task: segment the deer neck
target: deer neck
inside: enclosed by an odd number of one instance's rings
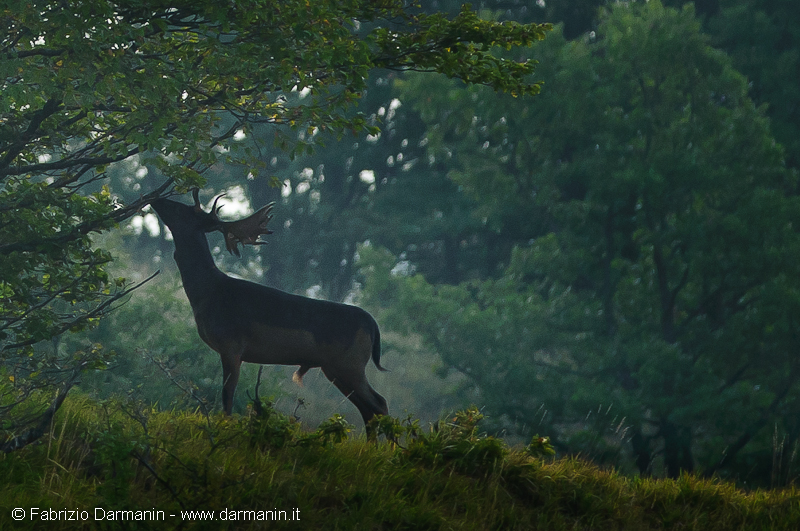
[[[193,308],[198,307],[207,296],[215,283],[223,274],[216,266],[210,252],[206,235],[201,232],[193,232],[193,233],[174,238],[175,250],[174,256],[180,272],[184,289]]]

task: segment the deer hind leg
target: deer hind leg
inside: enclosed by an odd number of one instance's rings
[[[361,415],[365,425],[376,415],[384,415],[388,414],[388,407],[385,399],[371,387],[364,373],[353,375],[348,375],[322,367],[324,375],[357,407]]]
[[[237,349],[236,353],[228,356],[224,353],[220,353],[223,371],[223,381],[222,398],[223,410],[226,415],[231,415],[232,411],[234,397],[239,378],[241,363],[241,354]]]

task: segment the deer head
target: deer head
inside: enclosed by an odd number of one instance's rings
[[[219,210],[223,207],[216,204],[225,194],[217,196],[212,205],[210,212],[204,213],[198,197],[199,189],[194,189],[192,193],[195,203],[193,207],[197,213],[210,217],[216,222],[211,230],[218,230],[223,233],[227,250],[232,254],[240,256],[238,244],[262,245],[268,242],[258,240],[262,234],[268,235],[274,232],[266,228],[267,223],[272,219],[271,211],[274,205],[273,201],[246,218],[230,222],[221,221],[218,217]]]

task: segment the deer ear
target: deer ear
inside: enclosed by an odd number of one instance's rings
[[[197,212],[203,212],[202,206],[199,199],[199,188],[193,188],[192,190],[192,194],[194,201],[193,209]]]
[[[224,236],[226,244],[226,249],[232,254],[240,256],[238,244],[262,245],[268,242],[258,240],[261,235],[272,234],[272,231],[266,228],[267,224],[272,218],[271,211],[274,205],[274,202],[263,207],[253,214],[243,219],[231,222],[221,222],[221,230]]]

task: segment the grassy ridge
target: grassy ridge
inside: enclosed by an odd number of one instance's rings
[[[556,460],[533,457],[541,448],[509,449],[500,439],[479,435],[477,410],[470,410],[430,431],[410,422],[385,421],[378,429],[397,437],[401,445],[368,442],[364,437],[347,437],[349,426],[340,418],[334,417],[312,433],[305,433],[290,420],[270,410],[247,418],[210,417],[182,412],[158,413],[130,404],[99,405],[84,397],[71,397],[59,412],[48,440],[0,458],[0,529],[216,529],[227,527],[242,529],[539,529],[553,531],[565,529],[680,529],[717,530],[800,529],[800,495],[796,490],[743,492],[729,484],[702,480],[687,476],[675,481],[625,478],[577,460]],[[108,521],[109,511],[129,509],[130,513],[110,513],[126,519],[149,515],[135,511],[163,511],[163,521]],[[30,517],[32,507],[47,511],[57,522]],[[23,508],[24,520],[13,520],[12,509]],[[214,523],[208,520],[211,513],[188,515],[187,511],[214,511]],[[87,520],[69,521],[71,509]]]

